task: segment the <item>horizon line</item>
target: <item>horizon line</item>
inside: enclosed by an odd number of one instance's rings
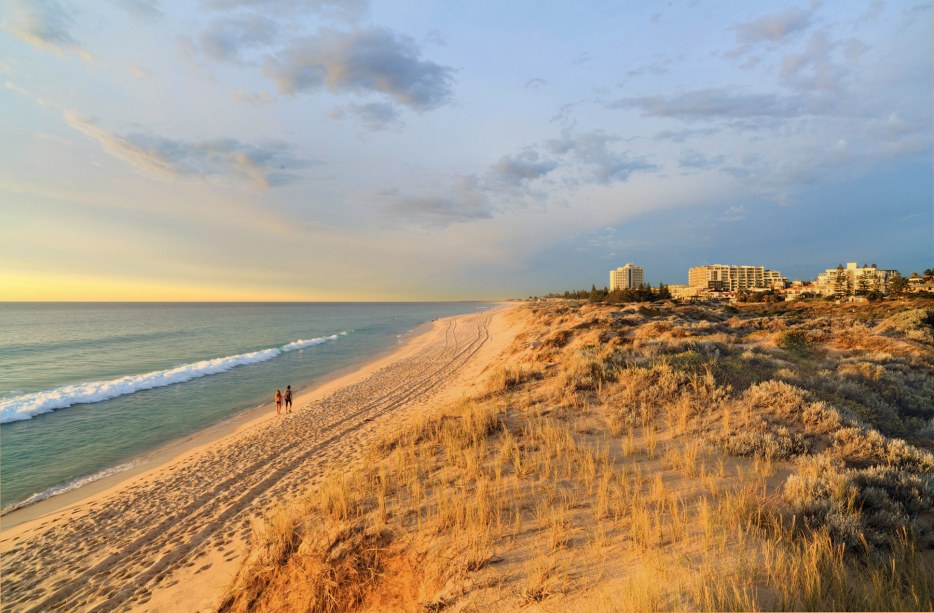
[[[449,302],[455,303],[468,302],[500,302],[516,300],[525,300],[525,298],[483,299],[475,299],[444,299],[422,300],[6,300],[0,299],[0,304],[371,304],[375,303],[394,304],[403,304]]]

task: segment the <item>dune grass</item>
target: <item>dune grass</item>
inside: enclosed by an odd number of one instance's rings
[[[840,315],[828,333],[823,312],[762,315],[754,309],[731,314],[718,307],[660,306],[650,310],[561,303],[525,308],[519,340],[490,370],[485,391],[413,421],[402,433],[373,447],[366,464],[328,474],[302,498],[276,511],[257,527],[251,552],[220,608],[224,610],[411,610],[512,609],[549,604],[575,610],[930,610],[934,605],[934,574],[929,547],[934,506],[934,433],[925,430],[934,408],[934,389],[910,383],[934,375],[932,348],[916,326],[929,325],[925,317],[878,311]],[[860,404],[879,420],[866,420],[848,404],[834,401],[841,385],[854,378],[892,384]],[[859,321],[862,338],[853,350],[852,327],[840,322]],[[886,352],[867,356],[874,335]],[[881,416],[872,403],[884,403],[890,413]],[[918,423],[910,438],[897,436]]]

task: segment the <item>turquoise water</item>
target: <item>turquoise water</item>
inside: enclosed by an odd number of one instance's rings
[[[53,495],[126,467],[144,452],[272,400],[275,391],[289,385],[298,390],[323,380],[330,374],[398,345],[415,326],[434,318],[476,311],[490,306],[483,303],[327,303],[300,304],[0,303],[0,504],[4,510]]]

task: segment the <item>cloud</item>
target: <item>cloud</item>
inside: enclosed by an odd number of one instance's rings
[[[515,155],[504,155],[481,176],[471,175],[459,177],[453,186],[442,194],[435,194],[395,198],[385,210],[390,214],[421,225],[431,227],[445,227],[452,224],[492,218],[498,212],[524,207],[542,196],[531,189],[530,183],[542,178],[560,166],[557,161],[542,159],[538,152],[530,149]]]
[[[228,61],[237,62],[241,60],[241,49],[267,46],[275,40],[278,28],[276,22],[257,14],[252,14],[247,16],[217,20],[206,30],[201,33],[198,38],[199,47],[204,54],[216,61]]]
[[[368,130],[377,131],[386,129],[401,124],[401,117],[397,107],[389,103],[373,102],[364,104],[353,104],[333,109],[329,115],[330,118],[339,120],[349,116],[356,117]]]
[[[499,161],[491,167],[490,174],[493,183],[513,187],[519,187],[529,181],[535,180],[543,177],[559,166],[556,161],[540,159],[538,152],[530,150],[514,156],[506,155],[501,157]]]
[[[525,83],[524,87],[528,89],[538,89],[542,87],[547,84],[547,81],[541,78],[532,78]]]
[[[73,52],[88,61],[93,59],[81,43],[72,36],[70,29],[74,22],[74,15],[68,6],[55,0],[15,0],[8,6],[1,25],[3,29],[38,48],[48,50],[60,55]]]
[[[682,168],[702,170],[712,170],[722,166],[726,158],[723,154],[710,157],[694,149],[686,149],[681,152],[679,159],[679,166]]]
[[[74,129],[98,141],[107,152],[146,173],[161,177],[175,178],[181,176],[206,178],[213,176],[223,176],[247,179],[262,187],[271,187],[285,184],[297,178],[293,171],[308,166],[308,162],[294,156],[286,145],[274,143],[263,146],[250,145],[231,138],[196,142],[171,139],[155,135],[137,133],[121,136],[108,132],[93,121],[82,117],[72,111],[63,111],[64,120]]]
[[[633,158],[626,152],[610,150],[609,144],[621,141],[619,137],[609,135],[600,131],[595,131],[576,135],[565,134],[561,139],[548,141],[548,147],[552,153],[560,155],[570,155],[574,161],[585,169],[586,173],[578,181],[583,182],[594,182],[605,185],[612,183],[626,181],[633,172],[657,170],[657,166],[648,162],[642,157]]]
[[[489,198],[484,193],[476,176],[461,177],[453,189],[444,195],[439,195],[399,198],[386,207],[385,212],[394,217],[399,216],[427,227],[443,228],[453,224],[492,218],[494,208]]]
[[[378,27],[348,32],[323,29],[315,36],[297,39],[267,66],[267,74],[275,80],[281,92],[287,94],[318,91],[325,88],[334,93],[384,94],[399,104],[421,111],[435,109],[450,101],[453,69],[420,58],[420,51],[411,38]]]
[[[784,43],[798,33],[808,28],[811,24],[814,13],[818,5],[814,4],[810,10],[791,7],[783,11],[738,24],[733,28],[736,32],[736,39],[740,46],[734,53],[738,55],[747,51],[753,46],[761,42]]]
[[[682,93],[669,96],[649,96],[621,99],[609,104],[608,108],[638,108],[647,116],[662,117],[673,117],[688,120],[719,118],[793,117],[805,113],[800,100],[774,94],[735,94],[723,88],[713,88]]]

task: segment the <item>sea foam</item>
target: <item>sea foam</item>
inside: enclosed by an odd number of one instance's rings
[[[350,331],[344,331],[329,336],[296,340],[285,345],[247,353],[184,364],[171,369],[121,377],[116,379],[70,384],[35,393],[28,393],[0,400],[0,423],[5,423],[30,419],[34,416],[79,404],[95,403],[144,390],[181,383],[194,379],[227,371],[235,367],[267,361],[285,353],[336,340]]]

